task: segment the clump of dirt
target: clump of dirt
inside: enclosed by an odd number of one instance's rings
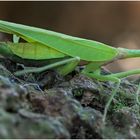
[[[1,59],[0,64],[0,133],[0,138],[69,138],[83,138],[81,139],[94,138],[140,138],[140,108],[136,101],[136,91],[138,87],[136,82],[131,81],[123,80],[119,89],[109,109],[105,126],[102,122],[103,114],[105,106],[109,98],[112,93],[112,89],[115,89],[115,84],[111,82],[100,82],[89,78],[76,72],[74,72],[65,77],[61,77],[54,71],[49,71],[38,74],[30,74],[19,77],[14,76],[12,73],[17,70],[21,68],[21,65],[18,65],[6,59]],[[109,73],[104,71],[102,72]]]

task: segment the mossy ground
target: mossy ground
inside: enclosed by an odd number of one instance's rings
[[[21,66],[6,59],[1,59],[0,64],[0,133],[0,138],[140,138],[140,109],[139,105],[136,101],[136,91],[138,87],[138,83],[135,81],[122,80],[120,87],[115,97],[112,102],[108,112],[105,127],[102,123],[103,112],[106,104],[111,94],[113,89],[115,88],[115,84],[111,82],[100,82],[89,78],[76,72],[74,72],[65,77],[61,77],[54,71],[49,71],[38,74],[30,74],[19,77],[16,77],[12,74],[15,70],[23,68]]]

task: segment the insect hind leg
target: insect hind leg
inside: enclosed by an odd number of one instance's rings
[[[58,69],[60,73],[64,75],[72,71],[74,67],[75,66],[79,63],[80,59],[79,57],[73,57],[75,58],[70,58],[57,62],[56,62],[52,64],[47,65],[42,67],[39,67],[35,68],[37,67],[25,69],[20,71],[15,72],[14,75],[18,76],[23,75],[29,73],[39,73],[49,69],[57,68],[66,64],[71,64],[69,65],[68,66],[63,68],[64,69],[60,68],[62,69]],[[71,66],[73,65],[73,66],[71,69],[70,66]]]

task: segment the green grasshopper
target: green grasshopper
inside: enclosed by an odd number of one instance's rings
[[[107,113],[108,108],[118,89],[120,84],[120,79],[137,74],[140,74],[140,69],[131,70],[114,74],[103,75],[99,72],[101,72],[101,66],[105,65],[119,59],[122,59],[134,57],[140,57],[140,50],[133,50],[122,48],[115,48],[105,44],[90,40],[71,36],[47,30],[29,26],[4,21],[0,20],[0,31],[14,35],[14,43],[8,43],[0,42],[0,54],[9,58],[17,62],[21,60],[25,60],[25,62],[29,60],[38,62],[45,61],[49,64],[47,65],[36,68],[25,69],[14,73],[17,76],[33,72],[40,72],[44,71],[48,69],[54,69],[60,74],[64,76],[73,71],[78,64],[82,61],[86,61],[86,67],[80,72],[83,74],[91,78],[94,78],[101,81],[109,81],[116,82],[116,87],[113,92],[106,106],[104,111],[103,122],[105,121]],[[18,43],[18,36],[28,42],[25,43]]]

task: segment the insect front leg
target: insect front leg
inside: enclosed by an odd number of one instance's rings
[[[119,89],[121,79],[120,81],[120,79],[128,77],[133,75],[140,74],[140,69],[131,70],[124,72],[117,73],[115,74],[101,75],[100,73],[100,69],[95,63],[95,67],[94,64],[92,64],[93,67],[95,72],[91,72],[91,67],[82,71],[82,73],[88,76],[89,77],[94,78],[101,81],[109,81],[116,82],[116,87],[113,91],[111,96],[105,107],[103,118],[103,123],[105,123],[105,121],[108,109],[114,97],[117,92],[118,88]],[[139,98],[140,84],[136,93],[136,98],[137,104],[140,104],[139,99]],[[96,68],[98,69],[95,69]]]
[[[100,81],[111,81],[116,83],[116,86],[113,90],[111,96],[108,101],[105,107],[103,116],[102,120],[103,122],[103,126],[105,123],[105,122],[108,110],[112,101],[118,90],[120,85],[120,79],[116,77],[110,76],[112,75],[106,75],[108,76],[104,75],[99,74],[99,73],[98,69],[94,74],[94,72],[92,73],[84,71],[82,73],[89,77],[94,78]]]

